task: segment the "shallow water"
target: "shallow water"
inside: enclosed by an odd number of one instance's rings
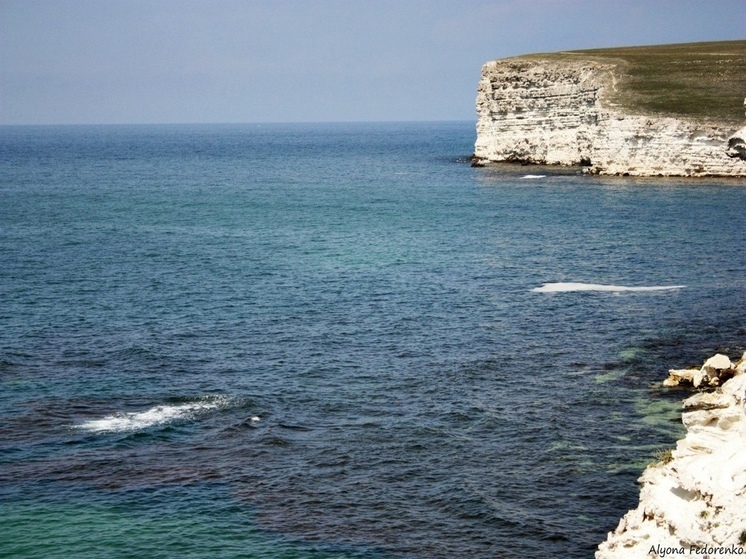
[[[738,358],[744,349],[746,294],[746,189],[738,181],[609,179],[518,167],[471,168],[466,160],[475,140],[472,123],[0,128],[0,522],[3,527],[0,555],[20,557],[76,556],[249,557],[587,557],[638,498],[637,477],[659,449],[669,447],[682,434],[677,408],[685,393],[660,388],[668,368],[698,364],[717,350]]]

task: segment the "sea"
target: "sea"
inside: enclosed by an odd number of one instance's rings
[[[409,123],[63,126],[0,126],[0,556],[11,558],[232,558],[273,559],[588,558],[639,499],[638,476],[682,435],[681,402],[690,392],[661,386],[669,368],[697,367],[716,352],[738,360],[746,348],[746,183],[742,180],[597,177],[569,169],[507,165],[471,167],[475,122]]]

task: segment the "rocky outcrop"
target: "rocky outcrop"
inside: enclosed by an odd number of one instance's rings
[[[512,162],[585,166],[588,171],[599,174],[653,176],[746,176],[746,128],[733,136],[734,129],[671,117],[629,114],[609,101],[619,81],[617,65],[593,60],[545,59],[531,57],[499,60],[484,64],[476,102],[478,117],[474,164],[478,166],[493,162]]]
[[[738,131],[728,139],[728,143],[727,156],[734,158],[738,158],[742,160],[746,160],[746,126]]]
[[[735,375],[736,371],[735,366],[728,357],[722,354],[717,354],[707,360],[700,369],[669,370],[669,376],[663,383],[664,386],[671,387],[682,385],[689,385],[695,388],[702,386],[717,387]]]
[[[647,468],[640,479],[641,487],[639,506],[625,515],[614,532],[598,548],[595,559],[635,559],[649,557],[671,557],[696,556],[723,557],[746,556],[746,352],[740,362],[733,367],[734,376],[713,392],[701,392],[684,401],[682,419],[688,433],[663,460]]]

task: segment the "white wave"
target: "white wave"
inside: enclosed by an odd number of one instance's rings
[[[166,424],[176,421],[190,419],[202,413],[223,407],[225,402],[219,399],[175,405],[159,405],[142,412],[120,413],[109,415],[100,419],[90,420],[78,425],[77,428],[94,433],[115,432],[134,432],[154,426]]]
[[[681,285],[657,286],[641,286],[635,287],[611,285],[582,283],[567,282],[569,283],[546,283],[539,287],[532,289],[533,292],[549,293],[556,292],[593,291],[608,291],[612,292],[631,291],[655,291],[681,289],[687,286]]]
[[[533,179],[546,178],[546,175],[542,175],[540,174],[536,175],[532,174],[529,174],[522,176],[521,179]]]

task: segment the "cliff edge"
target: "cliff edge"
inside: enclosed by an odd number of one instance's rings
[[[687,429],[686,437],[678,441],[676,449],[666,454],[661,461],[648,467],[639,480],[641,487],[639,506],[625,515],[618,526],[598,548],[595,559],[635,559],[649,557],[746,557],[746,352],[740,362],[734,365],[725,355],[718,355],[708,360],[700,370],[670,372],[668,385],[691,381],[715,386],[727,378],[714,392],[701,392],[685,400],[683,405],[682,420]]]
[[[746,176],[746,131],[744,114],[746,90],[746,41],[726,42],[569,52],[511,58],[489,62],[483,66],[476,103],[478,117],[474,164],[479,166],[495,162],[580,166],[595,174],[655,176]]]

